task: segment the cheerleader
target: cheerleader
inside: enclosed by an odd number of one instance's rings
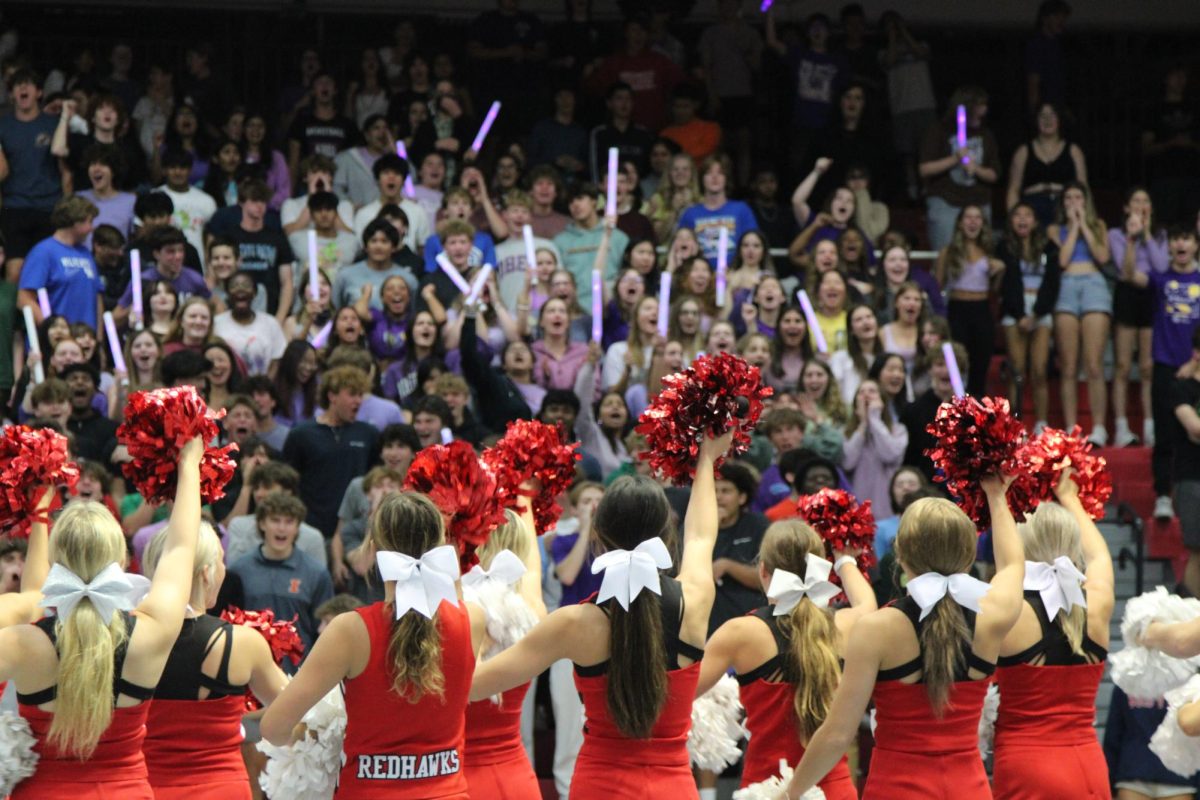
[[[1005,498],[1009,478],[989,477],[980,482],[990,510],[997,572],[990,585],[965,574],[974,561],[977,541],[976,526],[958,507],[946,500],[927,498],[913,503],[903,514],[894,548],[898,562],[908,577],[907,597],[862,618],[852,630],[846,650],[845,670],[824,723],[811,738],[788,788],[787,797],[793,800],[825,777],[852,744],[869,701],[875,700],[878,724],[870,769],[862,800],[989,800],[992,795],[978,749],[978,725],[991,674],[1003,640],[1017,620],[1021,609],[1024,568],[1023,548]]]
[[[19,714],[29,722],[39,756],[36,773],[16,786],[12,800],[154,800],[141,749],[150,700],[184,617],[200,520],[199,467],[205,444],[197,436],[180,450],[175,500],[158,569],[145,598],[134,609],[131,594],[133,586],[122,570],[127,546],[120,525],[101,503],[86,502],[69,505],[57,519],[50,547],[51,569],[44,588],[43,606],[56,609],[57,614],[32,625],[18,625],[0,631],[0,680],[15,681]]]
[[[729,449],[732,433],[701,442],[684,528],[684,540],[678,580],[659,575],[673,565],[662,536],[669,534],[671,508],[661,487],[651,479],[638,476],[621,477],[608,488],[595,513],[593,533],[606,551],[593,562],[593,572],[605,572],[599,593],[582,604],[557,609],[513,647],[478,668],[470,690],[472,698],[481,699],[526,682],[563,657],[574,662],[576,683],[588,718],[571,785],[571,800],[622,798],[697,798],[686,745],[692,707],[715,588],[712,577],[712,552],[718,530],[713,463]]]
[[[1065,797],[1098,799],[1111,797],[1106,760],[1093,726],[1097,689],[1104,670],[1114,598],[1113,564],[1107,544],[1079,500],[1078,489],[1067,470],[1055,490],[1059,503],[1044,502],[1018,530],[1028,559],[1025,565],[1024,598],[1019,618],[1001,646],[996,677],[1001,699],[995,730],[993,789],[996,800],[1052,800]],[[1081,574],[1075,564],[1085,566]]]
[[[275,745],[288,745],[305,713],[342,682],[347,720],[336,800],[374,800],[378,798],[468,798],[468,787],[463,769],[464,719],[475,661],[486,623],[479,607],[462,602],[458,588],[458,554],[445,542],[443,515],[429,499],[418,493],[404,492],[386,496],[375,513],[365,546],[372,548],[385,586],[385,600],[335,617],[318,639],[296,676],[264,714],[261,724],[263,738]]]
[[[288,682],[275,662],[268,642],[257,632],[196,610],[214,607],[226,573],[220,540],[209,524],[201,522],[191,580],[191,594],[179,638],[175,640],[154,697],[146,724],[146,737],[142,748],[156,800],[249,800],[252,790],[241,752],[242,726],[247,686],[268,706]],[[158,533],[145,551],[143,568],[152,579],[160,563],[167,543],[166,533]]]
[[[804,742],[824,721],[840,675],[846,636],[858,618],[877,609],[872,587],[855,565],[855,553],[834,552],[836,568],[823,558],[824,543],[814,530],[798,518],[776,522],[767,529],[760,550],[758,572],[771,604],[722,625],[707,642],[697,694],[703,694],[731,669],[735,674],[750,736],[743,764],[741,787],[767,780],[777,773],[781,759],[794,764],[804,755]],[[844,757],[818,782],[828,800],[858,800],[857,792]],[[842,590],[828,581],[831,568],[836,570],[852,606],[832,612],[828,602]]]
[[[546,615],[540,580],[541,563],[531,515],[520,517],[510,509],[506,514],[506,522],[491,533],[487,541],[479,550],[480,564],[464,577],[464,586],[470,584],[472,600],[480,605],[488,619],[488,629],[482,644],[483,658],[488,659],[514,643],[510,638],[521,635]],[[540,787],[521,738],[521,709],[531,683],[526,682],[497,696],[471,702],[466,709],[465,769],[471,796],[498,800],[523,800],[540,797]]]

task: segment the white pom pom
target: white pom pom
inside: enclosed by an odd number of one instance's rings
[[[1147,700],[1159,699],[1168,691],[1184,684],[1196,671],[1200,658],[1182,659],[1171,657],[1159,651],[1141,647],[1136,643],[1151,622],[1184,622],[1200,617],[1200,600],[1173,595],[1160,585],[1155,590],[1130,599],[1127,603],[1121,626],[1122,636],[1126,644],[1122,650],[1109,656],[1113,682],[1132,698]]]
[[[1200,674],[1188,680],[1184,685],[1166,692],[1165,698],[1169,707],[1166,716],[1151,738],[1149,748],[1162,762],[1166,768],[1183,777],[1190,777],[1200,770],[1200,739],[1189,736],[1179,727],[1178,714],[1181,707],[1200,698]]]
[[[979,742],[979,749],[982,757],[986,758],[993,750],[995,724],[997,719],[1000,702],[1000,693],[997,685],[993,683],[988,687],[978,728]]]
[[[484,654],[484,660],[489,659],[521,640],[537,624],[537,618],[522,597],[510,587],[498,581],[484,581],[472,588],[472,595],[469,599],[475,602],[484,610],[487,620],[487,632],[492,644]]]
[[[306,713],[302,721],[308,729],[308,736],[290,746],[278,747],[264,741],[258,743],[257,748],[270,759],[259,779],[260,786],[268,796],[298,800],[328,800],[332,797],[344,758],[342,747],[346,724],[346,713],[340,685],[332,690]]]
[[[0,713],[0,798],[9,795],[18,783],[34,774],[39,757],[34,748],[36,741],[26,720],[18,714],[6,711]]]
[[[726,674],[707,692],[692,703],[692,722],[687,744],[692,764],[699,768],[719,773],[738,760],[741,754],[738,743],[746,733],[742,721],[744,710],[741,704],[737,680]]]
[[[780,774],[768,779],[737,790],[733,794],[733,800],[777,800],[785,790],[793,775],[793,770],[786,761],[780,760]],[[800,800],[825,800],[825,794],[819,786],[815,786],[801,795]]]

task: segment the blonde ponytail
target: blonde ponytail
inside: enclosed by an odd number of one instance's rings
[[[1073,515],[1058,503],[1044,501],[1018,528],[1028,561],[1053,563],[1056,558],[1066,555],[1078,568],[1083,562],[1080,528]],[[1063,632],[1074,654],[1078,656],[1085,656],[1083,642],[1087,628],[1087,615],[1085,607],[1075,606],[1068,613],[1064,608],[1053,621]]]
[[[818,608],[805,596],[790,613],[779,618],[780,627],[789,640],[788,659],[791,675],[796,678],[793,705],[798,721],[798,732],[803,742],[812,736],[825,720],[840,678],[841,669],[836,647],[836,631],[831,610]]]

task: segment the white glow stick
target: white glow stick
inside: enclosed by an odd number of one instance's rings
[[[440,431],[441,444],[448,445],[452,443],[454,438],[451,428],[447,427],[443,427]]]
[[[965,396],[966,393],[961,374],[952,343],[946,341],[942,346],[942,351],[952,388],[955,397]]]
[[[828,347],[816,314],[807,293],[803,288],[796,293],[808,325],[810,335],[815,343],[818,352],[823,354],[828,353]]]
[[[39,288],[37,291],[37,295],[39,306],[43,320],[51,315],[52,311],[47,289],[45,288]]]
[[[716,273],[715,300],[717,307],[723,307],[725,303],[726,284],[728,253],[728,229],[722,225],[719,231],[719,236]]]
[[[671,273],[664,271],[660,277],[660,285],[658,299],[658,308],[657,331],[659,336],[666,337],[668,333],[668,323],[670,304],[671,285],[672,279]]]
[[[33,309],[29,305],[22,308],[25,324],[26,332],[28,340],[29,349],[31,353],[41,353],[37,329],[33,314]],[[44,365],[39,362],[33,366],[33,376],[35,384],[41,384],[45,379]]]
[[[317,232],[313,229],[308,230],[308,253],[309,291],[310,297],[314,300],[319,300],[318,270],[319,266]]]
[[[311,343],[314,348],[318,350],[324,347],[328,340],[333,328],[333,320],[331,319],[313,336]]]
[[[967,120],[966,107],[963,105],[958,105],[956,111],[956,121],[957,127],[956,140],[959,150],[967,148]],[[966,164],[970,158],[964,156],[961,163]]]
[[[606,216],[614,218],[618,217],[617,204],[617,177],[619,154],[618,148],[613,147],[608,149],[608,161],[607,188],[605,212]]]
[[[603,290],[601,271],[595,269],[592,273],[592,340],[598,343],[602,340],[603,330]]]
[[[131,318],[133,322],[133,327],[137,330],[141,330],[143,326],[143,305],[140,251],[134,248],[130,253],[131,275]]]
[[[436,256],[436,260],[439,266],[442,270],[452,281],[464,295],[470,295],[471,287],[452,263],[444,251]]]
[[[476,136],[470,149],[476,153],[480,152],[487,136],[501,108],[501,103],[497,100],[492,103]]]
[[[468,306],[477,302],[488,278],[494,269],[493,265],[489,264],[485,264],[480,270],[472,284],[465,302]]]
[[[523,235],[528,269],[531,274],[531,286],[537,286],[537,274],[536,251],[534,239],[534,234],[531,226],[527,224],[523,226]]]
[[[103,317],[103,321],[110,348],[114,369],[116,372],[127,372],[126,364],[124,360],[116,327],[112,312],[105,311]]]

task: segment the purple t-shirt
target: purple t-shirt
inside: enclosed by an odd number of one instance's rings
[[[378,359],[392,361],[403,358],[405,350],[407,319],[393,321],[386,316],[382,310],[370,308],[371,320],[369,325],[368,346],[372,354]]]
[[[585,556],[583,564],[573,584],[569,585],[563,585],[560,603],[560,607],[577,604],[599,590],[603,578],[602,574],[591,574],[592,560],[591,553]],[[554,537],[551,547],[551,555],[556,565],[560,563],[567,557],[579,536],[578,532],[569,534],[559,534]]]
[[[185,266],[178,277],[170,282],[179,296],[180,305],[188,298],[195,295],[205,298],[211,297],[211,292],[200,273]],[[155,266],[142,272],[143,297],[144,302],[148,302],[154,283],[162,279]],[[132,303],[132,284],[127,288],[117,304],[123,308],[129,308]]]
[[[1192,352],[1192,337],[1200,322],[1200,269],[1183,274],[1172,269],[1163,273],[1152,272],[1147,276],[1154,299],[1152,333],[1152,350],[1154,362],[1178,368],[1191,359]]]

